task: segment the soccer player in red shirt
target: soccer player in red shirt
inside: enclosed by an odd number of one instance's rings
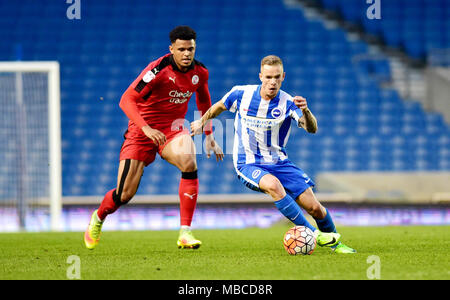
[[[189,99],[196,91],[196,104],[202,115],[211,107],[211,99],[208,87],[208,71],[203,64],[194,59],[196,47],[196,32],[188,26],[178,26],[171,31],[169,35],[171,43],[169,47],[170,52],[149,64],[123,94],[119,105],[130,120],[123,144],[120,153],[117,187],[107,192],[99,208],[93,212],[90,223],[84,235],[85,244],[87,248],[92,249],[98,244],[102,225],[107,215],[113,213],[121,206],[129,202],[137,191],[144,168],[153,162],[157,153],[164,159],[179,169],[182,173],[179,187],[180,207],[180,222],[181,226],[179,238],[177,244],[179,248],[200,248],[201,242],[194,237],[190,229],[198,194],[198,186],[197,167],[195,153],[195,146],[188,130],[183,127],[184,118],[188,108]],[[205,129],[206,138],[205,149],[209,159],[210,151],[214,152],[218,161],[223,159],[222,149],[215,143],[210,127]]]

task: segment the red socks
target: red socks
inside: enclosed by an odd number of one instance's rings
[[[199,184],[197,176],[197,171],[192,172],[183,172],[179,187],[180,207],[180,226],[191,226],[191,224],[196,206],[197,198],[198,196]]]
[[[198,194],[199,186],[197,175],[197,171],[192,172],[182,172],[182,177],[180,181],[179,187],[180,209],[180,226],[191,226],[191,224],[196,206]],[[119,197],[116,193],[116,188],[106,193],[102,202],[97,212],[98,218],[103,221],[106,217],[106,216],[115,212],[122,204],[120,201]]]
[[[105,219],[107,215],[114,213],[120,206],[120,199],[113,200],[115,199],[113,198],[118,198],[118,197],[115,192],[116,190],[117,189],[113,189],[106,193],[102,202],[97,212],[98,217],[101,221]]]

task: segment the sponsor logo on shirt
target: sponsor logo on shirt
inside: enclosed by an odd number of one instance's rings
[[[250,129],[268,131],[266,130],[270,130],[280,122],[279,120],[273,119],[268,119],[249,116],[242,116],[242,120],[243,124]]]
[[[189,99],[193,94],[193,93],[189,91],[185,92],[175,91],[177,90],[173,90],[169,92],[169,96],[172,98],[168,101],[171,103],[180,104],[184,103],[189,100]]]

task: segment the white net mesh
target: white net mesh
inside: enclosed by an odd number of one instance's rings
[[[2,161],[0,165],[0,231],[31,230],[29,231],[49,229],[48,218],[42,218],[49,215],[49,142],[48,109],[48,73],[6,72],[0,72],[0,157]],[[44,220],[45,224],[39,224]]]

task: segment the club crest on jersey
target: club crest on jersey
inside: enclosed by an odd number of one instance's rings
[[[146,83],[148,83],[155,78],[155,74],[151,71],[149,71],[144,75],[142,80]]]
[[[199,76],[198,75],[194,75],[192,78],[192,84],[196,85],[197,83],[198,85],[199,80]]]
[[[278,108],[274,108],[271,112],[271,116],[276,119],[280,117],[282,115],[282,111]]]

